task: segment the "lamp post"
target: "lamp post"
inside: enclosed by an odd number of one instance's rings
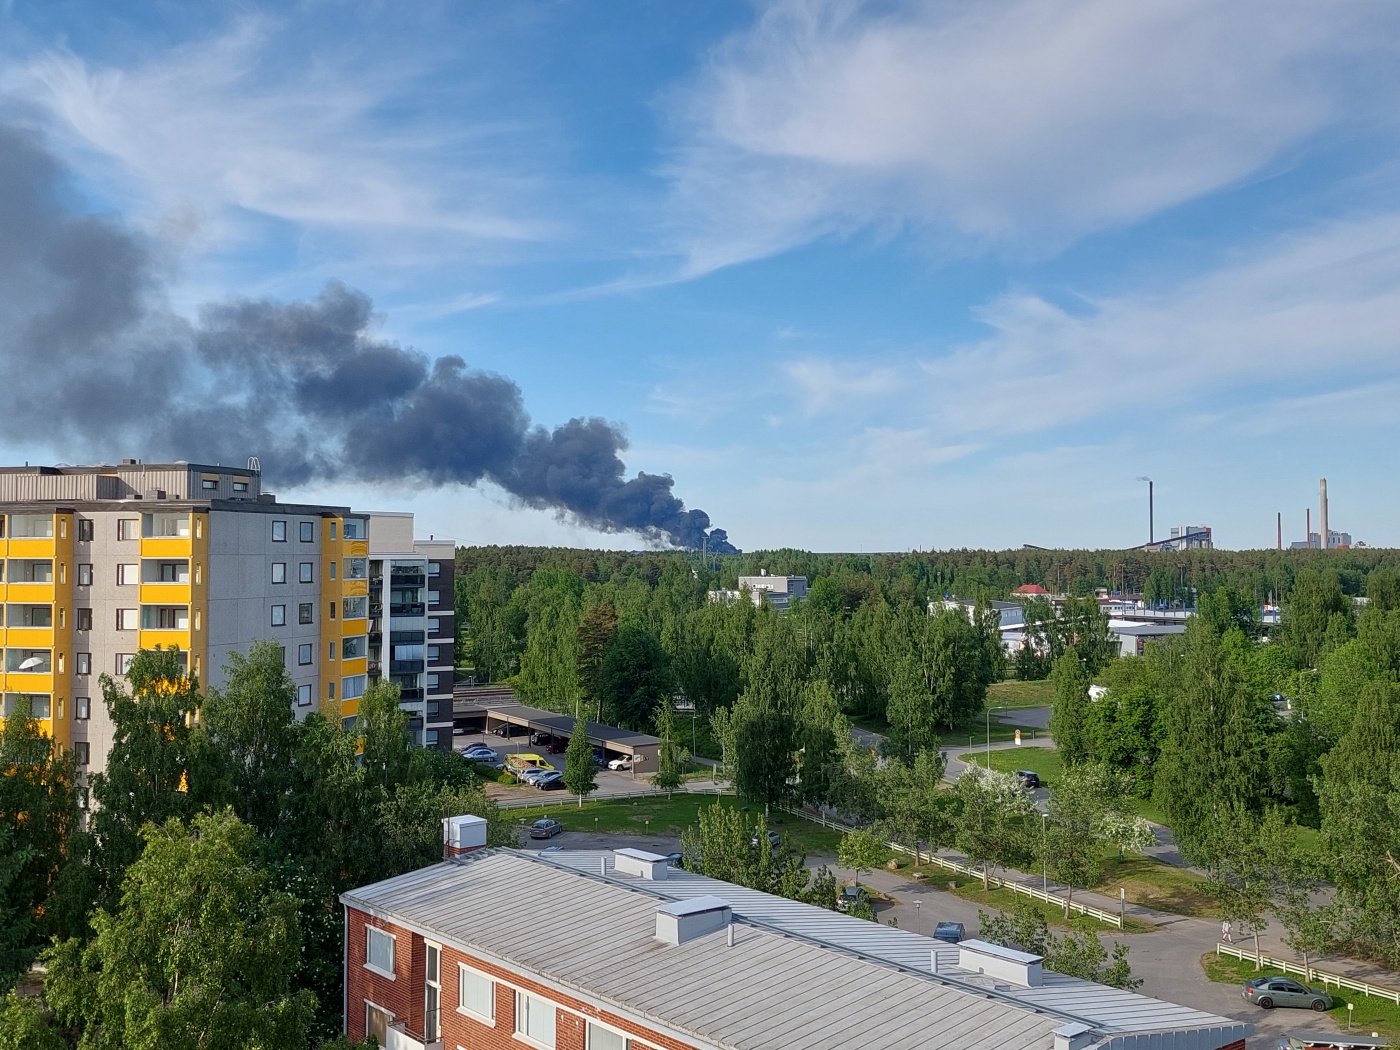
[[[1048,896],[1048,863],[1047,840],[1048,813],[1044,812],[1041,814],[1042,820],[1042,854],[1043,876],[1043,890]]]
[[[916,914],[915,930],[917,931],[920,927],[919,919],[920,915],[921,902],[916,900],[915,902]]]

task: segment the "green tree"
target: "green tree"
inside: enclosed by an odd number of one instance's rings
[[[1010,911],[993,916],[979,910],[979,936],[990,942],[1041,956],[1046,967],[1054,972],[1126,990],[1134,990],[1142,985],[1142,980],[1133,978],[1127,959],[1129,948],[1121,942],[1114,942],[1111,956],[1093,932],[1087,929],[1061,937],[1051,934],[1042,912],[1029,902],[1017,900]]]
[[[1337,575],[1314,569],[1304,569],[1299,573],[1284,610],[1282,638],[1300,668],[1315,668],[1328,651],[1349,637],[1353,628],[1352,604],[1344,592]]]
[[[1090,758],[1090,740],[1086,725],[1090,705],[1088,693],[1090,684],[1088,672],[1076,649],[1069,649],[1055,661],[1051,676],[1055,688],[1049,723],[1049,730],[1065,765],[1071,766]]]
[[[409,714],[400,707],[401,690],[397,684],[382,679],[371,684],[359,699],[356,729],[363,742],[362,768],[365,785],[371,790],[387,792],[408,781],[411,766],[413,749],[408,730]]]
[[[689,753],[677,739],[674,713],[669,703],[663,701],[657,708],[654,722],[659,739],[657,772],[650,778],[652,785],[664,790],[673,791],[684,784],[684,772],[690,760]]]
[[[838,861],[841,866],[854,869],[857,884],[862,873],[879,867],[885,862],[889,855],[888,847],[871,830],[862,828],[844,834],[838,844]]]
[[[197,682],[185,674],[178,652],[174,649],[144,650],[135,655],[125,676],[127,689],[105,674],[99,680],[114,733],[105,771],[89,778],[96,805],[92,824],[99,848],[94,853],[104,901],[113,904],[127,868],[141,854],[141,828],[148,823],[162,824],[172,818],[186,819],[196,810],[187,787],[192,763],[191,729],[202,702]]]
[[[575,721],[566,751],[566,764],[564,774],[564,782],[567,788],[577,796],[581,807],[584,798],[594,792],[597,787],[596,777],[597,765],[585,721],[581,717]]]
[[[769,842],[767,822],[760,816],[756,826],[748,824],[745,813],[730,806],[718,802],[698,809],[696,824],[683,831],[681,842],[687,869],[710,877],[801,901],[810,891],[808,887],[809,873],[805,866],[805,857],[791,849],[785,841],[776,851]]]
[[[1032,830],[1032,823],[1040,823],[1033,804],[1017,777],[971,765],[959,776],[954,789],[960,807],[954,819],[954,842],[973,864],[982,867],[984,890],[989,889],[989,871],[992,866],[1014,868],[1023,867],[1036,853],[1039,828]]]
[[[604,700],[604,720],[611,724],[637,729],[648,727],[653,714],[661,703],[670,701],[675,686],[665,652],[656,636],[637,624],[623,624],[608,645],[603,667],[602,692]]]
[[[585,710],[598,720],[602,720],[604,669],[607,650],[618,630],[618,618],[612,604],[604,599],[585,609],[577,630],[577,669],[579,684],[579,694]]]
[[[890,838],[914,850],[917,864],[921,862],[921,850],[925,844],[931,852],[951,841],[953,832],[951,795],[941,787],[945,763],[939,752],[927,749],[920,751],[911,766],[892,760],[876,773],[876,792],[883,814],[878,826]]]
[[[70,1050],[70,1044],[52,1025],[47,1011],[39,998],[18,995],[12,992],[0,998],[0,1050]]]
[[[47,952],[46,997],[64,1023],[83,1028],[81,1047],[185,1050],[304,1045],[316,1002],[311,992],[292,990],[291,976],[298,964],[301,942],[294,899],[268,888],[268,874],[257,864],[253,830],[228,811],[197,816],[190,827],[177,820],[142,829],[145,848],[124,879],[117,911],[98,910],[93,919],[95,937],[86,947],[72,939]]]

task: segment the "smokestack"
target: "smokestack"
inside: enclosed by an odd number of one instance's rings
[[[1320,547],[1325,550],[1329,548],[1328,533],[1328,507],[1327,484],[1326,478],[1322,478],[1319,483],[1320,489]]]
[[[1311,512],[1309,507],[1305,512],[1305,548],[1311,548]]]
[[[1282,544],[1282,533],[1281,512],[1278,512],[1277,517],[1277,549],[1281,551],[1283,549]]]

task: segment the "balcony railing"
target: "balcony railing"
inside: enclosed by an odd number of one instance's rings
[[[390,674],[415,674],[422,673],[425,668],[425,664],[423,660],[390,660]]]
[[[425,613],[425,605],[422,603],[410,603],[406,604],[393,604],[389,607],[391,616],[423,616]]]

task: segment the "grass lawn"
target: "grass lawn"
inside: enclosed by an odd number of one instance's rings
[[[1061,758],[1058,751],[1046,747],[1023,746],[1019,748],[990,752],[991,768],[1002,772],[1018,770],[1027,770],[1035,772],[1045,786],[1053,789],[1061,774],[1062,768]],[[963,755],[967,761],[987,766],[988,754],[973,751]]]
[[[1050,706],[1054,693],[1054,686],[1049,680],[1033,681],[1009,680],[995,683],[988,687],[986,703],[989,708],[1021,708]]]
[[[1120,887],[1125,888],[1127,900],[1156,910],[1197,917],[1214,918],[1219,916],[1218,902],[1210,894],[1202,877],[1192,872],[1149,857],[1129,853],[1121,862],[1115,851],[1110,851],[1103,861],[1103,876],[1094,890],[1116,898]]]
[[[1341,1030],[1347,1029],[1347,1002],[1351,1002],[1355,1007],[1352,1017],[1352,1031],[1368,1034],[1374,1032],[1393,1038],[1400,1037],[1400,1007],[1388,1000],[1370,997],[1358,992],[1348,992],[1339,990],[1332,994],[1337,1004],[1328,1014]],[[1252,962],[1238,960],[1206,952],[1200,959],[1201,966],[1210,982],[1241,985],[1244,981],[1267,975],[1281,975],[1282,971],[1268,967],[1258,971]],[[1312,1011],[1298,1010],[1299,1020],[1295,1027],[1307,1031],[1310,1027],[1307,1021]],[[1323,989],[1322,982],[1304,982],[1314,988]],[[1288,975],[1297,981],[1298,975]]]
[[[1003,912],[1011,912],[1019,902],[1022,907],[1031,906],[1053,928],[1064,930],[1079,930],[1091,927],[1095,932],[1122,933],[1149,933],[1156,928],[1128,918],[1123,930],[1089,917],[1074,915],[1067,921],[1061,909],[1014,893],[1008,889],[997,887],[984,891],[980,879],[954,874],[934,866],[926,868],[928,883],[947,889],[955,895],[972,903]]]
[[[717,803],[729,807],[740,807],[740,803],[731,795],[716,796],[679,792],[671,798],[656,797],[600,802],[586,802],[580,807],[572,805],[556,805],[507,810],[509,817],[528,823],[545,816],[559,820],[567,831],[644,835],[651,833],[668,837],[678,837],[685,828],[697,823],[699,807]],[[841,835],[804,819],[774,810],[769,817],[769,825],[797,850],[810,855],[835,855]],[[757,811],[749,813],[749,819],[756,823]]]

